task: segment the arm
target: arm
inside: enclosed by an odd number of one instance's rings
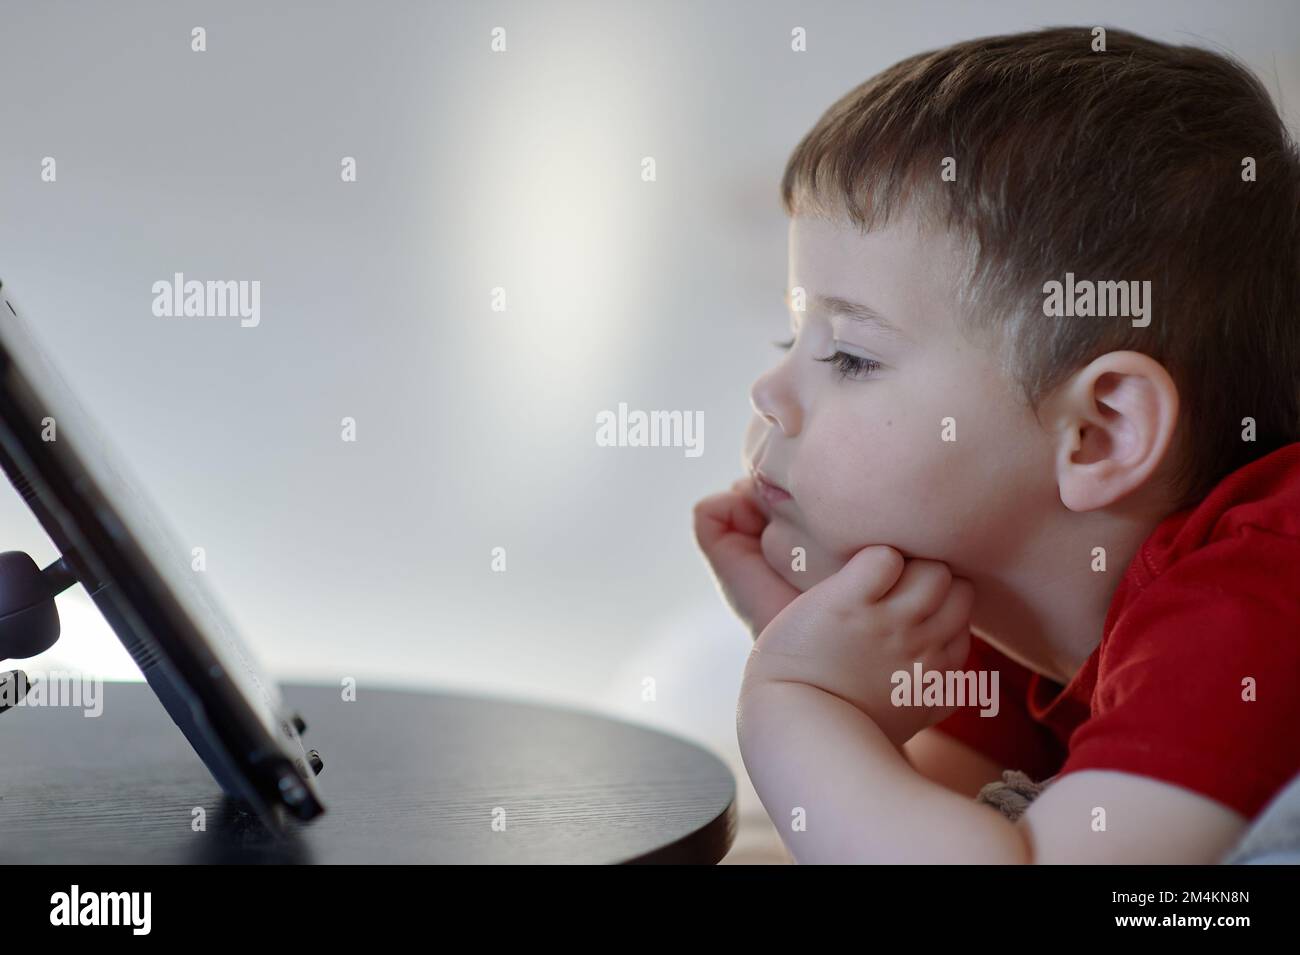
[[[840,697],[804,683],[760,679],[742,686],[736,725],[743,761],[761,800],[792,856],[798,863],[929,863],[948,862],[1017,863],[1029,861],[1029,844],[1022,831],[1001,814],[920,775],[869,717]],[[792,819],[806,819],[806,831],[795,830]]]
[[[1182,788],[1131,774],[1096,770],[1071,773],[1049,786],[1015,825],[997,812],[918,774],[870,718],[840,697],[805,683],[760,678],[742,687],[737,724],[742,757],[761,800],[798,863],[926,862],[969,863],[1215,863],[1238,837],[1247,822],[1238,813]],[[790,819],[802,808],[807,830],[794,831]],[[1106,830],[1095,830],[1096,808],[1105,809]]]
[[[929,728],[920,731],[903,745],[904,754],[914,770],[924,777],[952,791],[974,799],[985,784],[1000,780],[1003,767],[965,743],[937,729]]]
[[[1110,770],[1082,770],[1065,775],[1041,792],[1019,821],[1027,829],[1037,861],[1078,863],[1210,864],[1219,863],[1243,833],[1248,823],[1242,815],[1212,800],[1181,787],[1142,776]],[[1102,818],[1098,810],[1104,810],[1105,829],[1094,828]]]

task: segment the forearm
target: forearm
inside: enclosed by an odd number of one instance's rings
[[[955,793],[921,776],[867,715],[843,699],[807,683],[747,678],[742,688],[737,713],[738,738],[746,768],[765,807],[794,858],[801,863],[835,863],[876,862],[1027,863],[1032,857],[1024,831],[990,808]],[[807,820],[803,831],[794,826],[797,819]]]
[[[975,799],[984,786],[1001,778],[1003,769],[1001,765],[955,737],[932,726],[915,734],[901,749],[909,764],[922,776],[967,798]]]

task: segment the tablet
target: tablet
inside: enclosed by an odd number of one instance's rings
[[[303,749],[301,717],[287,710],[278,686],[264,674],[207,587],[203,572],[192,569],[189,548],[178,548],[176,535],[119,461],[40,346],[10,288],[0,274],[0,465],[85,587],[168,712],[224,791],[282,833],[287,816],[308,821],[325,811],[313,779],[322,766],[318,753]]]

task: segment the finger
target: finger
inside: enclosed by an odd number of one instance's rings
[[[959,628],[946,643],[937,644],[921,655],[923,669],[943,671],[956,671],[966,669],[966,663],[969,658],[972,637],[972,633],[968,626]]]
[[[720,545],[705,553],[723,598],[740,619],[751,629],[751,636],[756,637],[787,605],[800,595],[800,591],[784,579],[767,563],[757,539],[734,534],[728,536]]]
[[[882,603],[887,608],[901,620],[921,622],[936,612],[946,598],[952,583],[952,572],[944,562],[920,559],[913,559],[908,561],[896,584]]]
[[[943,601],[934,614],[923,622],[923,627],[931,627],[941,632],[945,629],[965,629],[973,609],[975,598],[975,589],[973,584],[968,578],[954,577]]]
[[[905,561],[899,552],[885,545],[874,545],[858,551],[842,568],[815,587],[823,598],[859,605],[876,603],[894,585],[905,566]]]
[[[752,503],[733,493],[723,493],[701,501],[695,508],[696,536],[725,602],[751,630],[751,637],[756,635],[801,592],[770,566],[762,552],[761,534],[767,520]]]
[[[697,540],[706,551],[728,533],[735,532],[746,536],[759,537],[767,523],[767,519],[753,501],[739,493],[729,491],[713,495],[698,502],[694,510],[694,523]]]
[[[954,641],[965,640],[968,651],[970,622],[975,596],[974,585],[966,578],[954,578],[946,598],[936,612],[919,625],[918,632],[931,643],[953,653],[958,651],[952,645]],[[964,654],[958,664],[964,663]]]
[[[944,669],[963,669],[969,656],[973,635],[968,624],[959,627],[956,635],[943,647],[944,661]]]
[[[742,477],[733,483],[731,491],[740,495],[757,511],[764,513],[759,506],[758,492],[752,477]]]

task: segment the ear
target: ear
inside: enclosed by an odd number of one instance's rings
[[[1073,511],[1084,512],[1108,506],[1142,487],[1159,469],[1172,442],[1178,420],[1179,398],[1176,386],[1164,367],[1149,356],[1135,351],[1116,351],[1100,356],[1065,382],[1052,396],[1050,412],[1055,445],[1056,475],[1062,502]]]

